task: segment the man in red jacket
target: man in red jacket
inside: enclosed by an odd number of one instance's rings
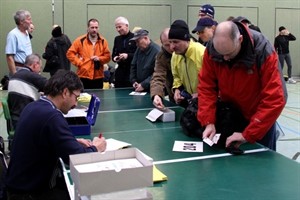
[[[208,138],[212,139],[216,132],[216,104],[218,97],[221,101],[230,103],[238,109],[249,123],[242,132],[235,132],[226,139],[226,147],[233,145],[237,147],[246,142],[254,143],[258,142],[271,149],[276,150],[276,128],[275,123],[286,103],[286,89],[283,81],[281,69],[279,66],[277,55],[271,43],[260,33],[251,30],[239,22],[226,21],[219,24],[216,29],[213,39],[208,45],[204,57],[202,69],[199,74],[198,96],[199,100],[197,117],[202,126],[206,127],[203,133],[203,138]]]

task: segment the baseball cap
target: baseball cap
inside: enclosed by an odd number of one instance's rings
[[[209,27],[214,25],[216,24],[215,21],[210,18],[206,18],[208,17],[204,18],[200,18],[198,21],[197,25],[192,31],[192,33],[200,32],[204,30],[206,28],[204,27]]]
[[[138,31],[134,32],[134,37],[129,40],[134,40],[138,39],[143,36],[146,36],[150,33],[148,31],[144,29],[139,29],[141,30],[136,30]]]
[[[233,21],[238,22],[251,24],[251,23],[247,18],[242,16],[239,16],[235,18],[234,17]]]
[[[206,4],[202,6],[201,5],[199,12],[199,13],[203,13],[208,16],[212,18],[214,18],[214,14],[215,12],[213,6],[209,5],[211,4]]]

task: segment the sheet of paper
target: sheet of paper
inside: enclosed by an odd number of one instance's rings
[[[138,92],[132,91],[134,92],[129,93],[129,95],[137,95],[138,96],[145,95],[148,93],[146,92]]]
[[[187,141],[176,141],[174,142],[173,151],[184,152],[203,152],[203,142]]]
[[[86,109],[79,109],[75,108],[70,110],[69,111],[68,113],[63,116],[65,117],[86,117],[87,115]]]
[[[156,109],[151,110],[146,117],[146,118],[152,122],[155,122],[162,114],[163,116],[163,112],[155,108]]]
[[[79,95],[78,100],[80,102],[90,102],[91,99],[91,95],[87,93],[80,93],[80,97]]]
[[[132,168],[143,167],[143,165],[135,158],[130,158],[128,159],[111,160],[107,161],[99,162],[85,164],[77,165],[75,167],[78,171],[79,173],[96,172],[110,170],[114,170],[117,172],[121,171],[123,169]]]
[[[132,144],[121,141],[110,138],[108,139],[106,139],[107,144],[106,149],[106,151],[110,151],[117,150],[127,147],[132,146],[130,145]]]
[[[154,164],[153,166],[153,182],[157,182],[166,181],[168,179],[166,175],[159,170]]]

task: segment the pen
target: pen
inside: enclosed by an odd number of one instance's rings
[[[98,137],[101,138],[102,138],[102,133],[100,133]]]

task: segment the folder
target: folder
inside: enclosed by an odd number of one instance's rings
[[[153,166],[153,182],[156,183],[154,182],[159,182],[166,181],[168,179],[166,175],[164,174],[158,169],[157,168],[154,164]]]

